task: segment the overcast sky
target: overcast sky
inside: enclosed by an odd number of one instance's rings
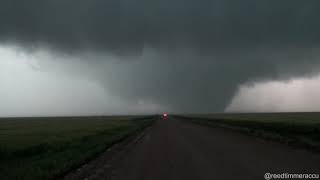
[[[165,0],[161,1],[149,0],[132,1],[128,0],[31,0],[27,1],[15,0],[0,0],[0,116],[78,115],[154,113],[158,112],[197,113],[245,111],[253,112],[260,111],[320,111],[320,95],[315,92],[320,91],[320,33],[320,0],[261,0]]]

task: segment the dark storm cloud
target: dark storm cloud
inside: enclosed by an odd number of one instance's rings
[[[0,0],[0,20],[1,24],[0,33],[0,38],[29,42],[45,42],[63,48],[96,48],[107,49],[121,52],[141,50],[144,43],[161,48],[171,48],[177,46],[191,46],[200,50],[214,48],[255,46],[259,44],[285,46],[318,44],[320,40],[318,35],[320,28],[318,21],[320,2],[315,0],[304,1],[298,0],[289,0],[279,1],[271,0],[263,1],[247,0],[243,1],[231,0],[202,0],[198,1],[190,0],[168,0],[160,1],[140,0],[136,1],[128,0],[111,0],[107,1],[97,0],[30,0],[26,1],[16,0]]]
[[[118,55],[127,55],[125,59],[137,59],[133,61],[129,61],[124,65],[114,65],[111,70],[103,72],[98,78],[116,95],[132,101],[144,99],[169,107],[174,111],[183,111],[206,112],[216,110],[223,110],[234,94],[239,84],[249,81],[269,79],[284,79],[296,76],[308,75],[319,72],[319,55],[318,51],[320,40],[320,1],[316,0],[303,1],[299,0],[265,0],[261,1],[251,0],[162,0],[140,0],[136,1],[128,0],[30,0],[26,1],[16,0],[0,0],[0,41],[19,43],[26,47],[44,45],[61,52],[80,52],[84,50],[96,52],[106,52]]]

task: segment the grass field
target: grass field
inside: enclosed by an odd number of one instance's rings
[[[289,144],[302,146],[310,148],[319,151],[320,149],[320,113],[242,113],[226,114],[218,114],[196,115],[189,115],[185,117],[189,118],[196,123],[212,126],[222,126],[230,128],[239,130],[253,135],[260,136],[267,138],[281,141]]]
[[[129,135],[136,133],[152,123],[152,117],[144,118],[136,118],[124,117],[82,117],[48,118],[22,118],[0,119],[0,180],[13,179],[24,179],[28,180],[47,179],[52,179],[78,166],[102,152],[108,147],[115,143],[120,141]]]

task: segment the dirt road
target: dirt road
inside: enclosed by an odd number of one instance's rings
[[[67,176],[68,179],[101,179],[124,180],[184,180],[243,179],[264,179],[264,173],[320,173],[320,154],[313,153],[306,151],[292,148],[285,145],[260,139],[222,128],[212,128],[198,125],[174,118],[170,117],[166,119],[160,119],[151,127],[146,131],[144,136],[140,140],[135,143],[131,143],[125,150],[108,155],[108,153],[94,162],[88,164],[89,169],[85,167],[77,173]]]

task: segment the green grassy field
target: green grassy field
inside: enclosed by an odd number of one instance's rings
[[[225,114],[218,114],[196,115],[187,115],[186,117],[197,123],[212,126],[222,126],[231,128],[239,130],[253,135],[260,136],[267,138],[281,141],[289,144],[302,146],[310,148],[319,151],[320,149],[320,113],[242,113]]]
[[[0,180],[13,179],[24,179],[28,180],[47,179],[52,179],[78,166],[101,153],[113,144],[122,140],[128,136],[138,132],[152,123],[152,118],[136,118],[135,117],[82,117],[48,118],[26,118],[0,119]]]

